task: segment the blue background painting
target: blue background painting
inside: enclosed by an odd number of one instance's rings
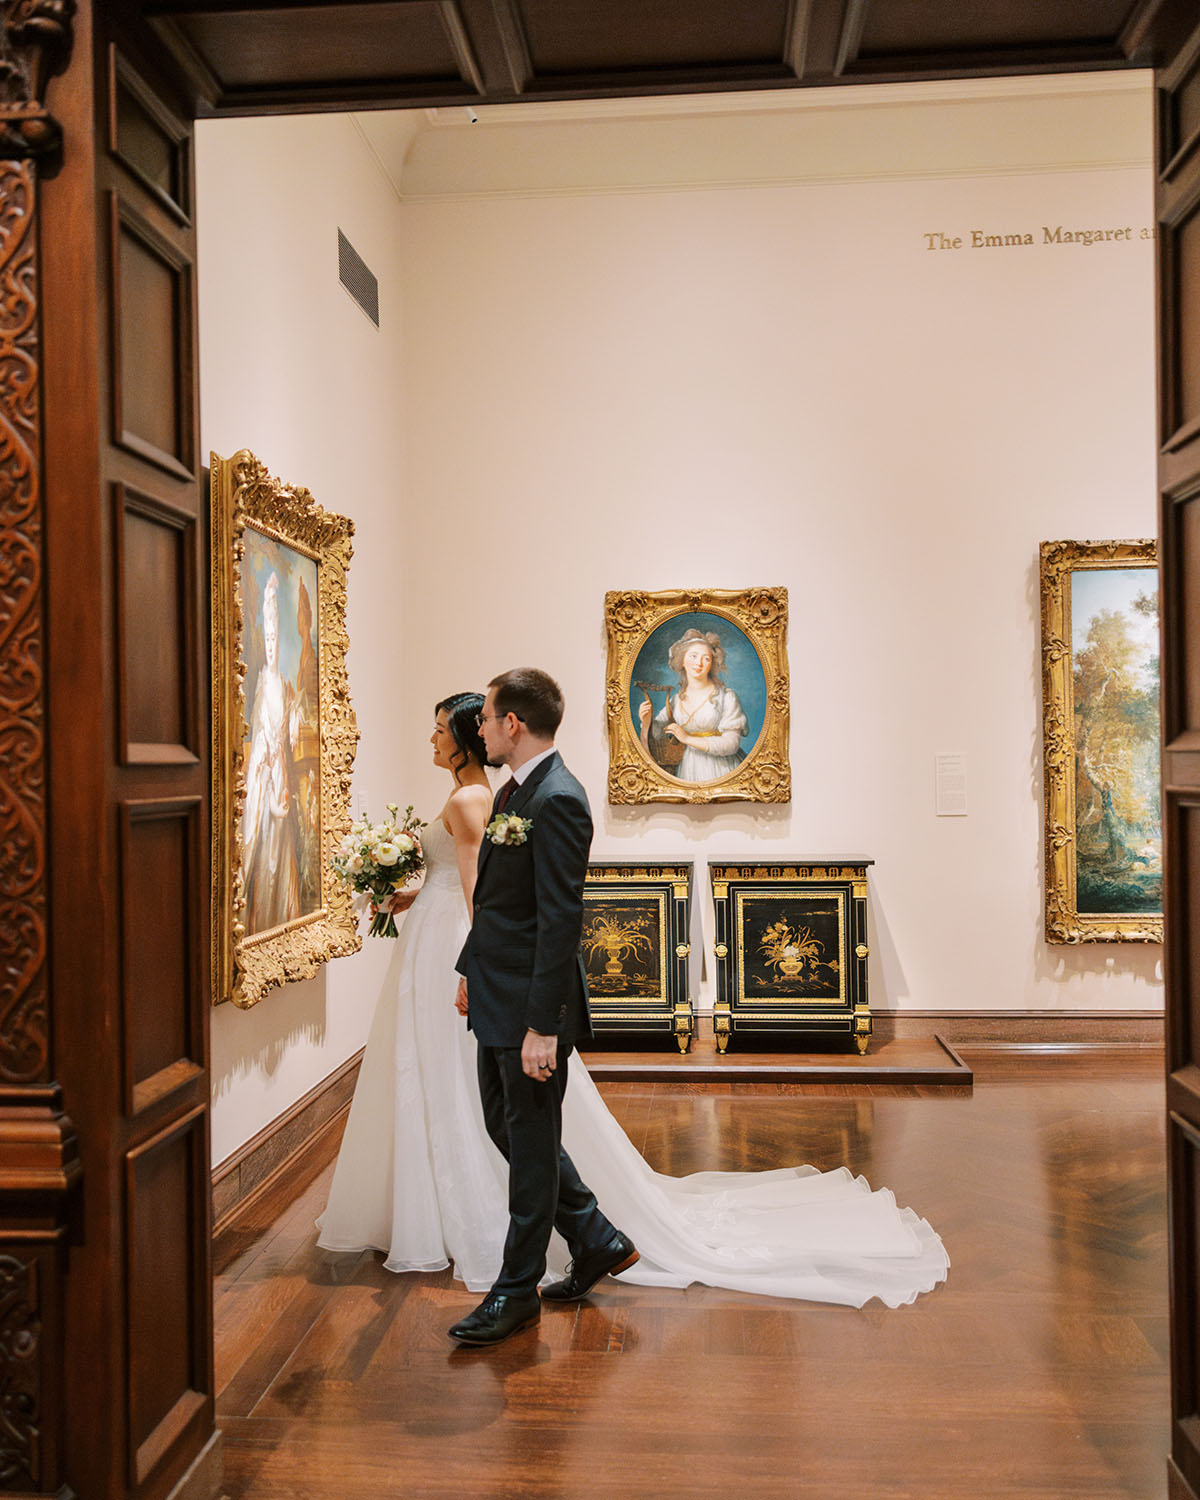
[[[725,652],[724,684],[737,694],[747,719],[749,731],[741,747],[748,757],[758,742],[766,718],[766,682],[762,663],[748,636],[731,620],[721,615],[700,611],[688,611],[673,615],[653,630],[641,648],[634,662],[629,689],[629,710],[635,738],[640,734],[638,707],[644,699],[643,692],[632,685],[638,680],[671,686],[672,692],[678,691],[678,675],[667,666],[670,646],[692,629],[717,635]],[[664,694],[651,694],[655,714],[663,707]]]

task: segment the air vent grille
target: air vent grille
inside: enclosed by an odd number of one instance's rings
[[[339,227],[338,234],[339,280],[374,324],[380,327],[378,281]]]

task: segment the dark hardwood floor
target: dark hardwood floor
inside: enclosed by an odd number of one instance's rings
[[[444,1329],[476,1300],[444,1274],[394,1277],[372,1256],[331,1258],[315,1249],[313,1220],[323,1205],[331,1168],[261,1204],[257,1222],[217,1241],[216,1301],[218,1404],[229,1500],[365,1500],[379,1496],[570,1497],[812,1496],[816,1500],[1160,1497],[1165,1494],[1168,1409],[1162,1058],[1155,1052],[1016,1058],[962,1049],[976,1076],[975,1090],[924,1086],[604,1084],[608,1103],[654,1167],[671,1173],[809,1161],[825,1169],[845,1162],[929,1218],[945,1239],[953,1262],[947,1285],[907,1308],[851,1310],[694,1288],[682,1293],[603,1284],[587,1304],[545,1311],[539,1328],[489,1352],[456,1349]]]

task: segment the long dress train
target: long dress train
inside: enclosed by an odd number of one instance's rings
[[[426,884],[404,921],[395,958],[398,984],[379,1000],[317,1243],[329,1250],[381,1249],[388,1270],[438,1270],[450,1264],[471,1291],[488,1291],[498,1271],[507,1223],[507,1166],[485,1133],[475,1074],[475,1041],[452,1005],[458,978],[453,967],[468,928],[451,835],[437,823],[423,835],[427,862]],[[678,1179],[653,1172],[611,1115],[580,1058],[573,1053],[563,1108],[563,1144],[608,1218],[632,1238],[642,1259],[620,1278],[635,1284],[682,1287],[694,1282],[755,1293],[859,1306],[875,1296],[891,1307],[909,1303],[944,1280],[950,1263],[940,1239],[926,1221],[845,1168],[823,1173],[804,1165],[761,1172],[702,1172]],[[562,1274],[567,1251],[555,1235],[549,1254],[551,1274]]]

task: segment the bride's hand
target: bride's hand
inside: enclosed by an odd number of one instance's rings
[[[399,914],[410,908],[418,896],[418,889],[410,890],[406,888],[393,895],[387,903],[387,909],[393,914]]]

